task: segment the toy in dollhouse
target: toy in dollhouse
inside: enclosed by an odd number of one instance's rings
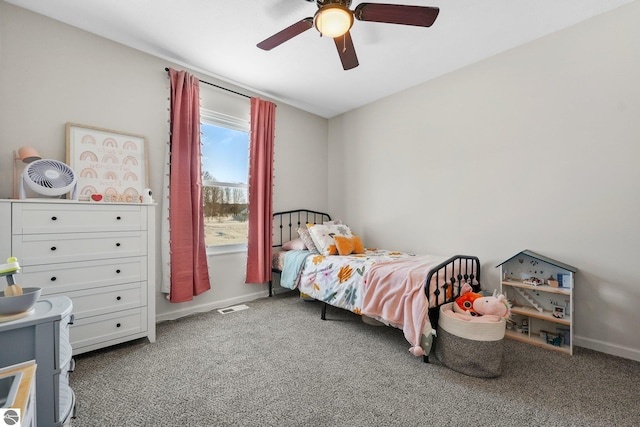
[[[562,337],[557,334],[552,333],[548,331],[542,330],[540,330],[540,335],[545,337],[543,338],[545,338],[547,344],[550,344],[559,347],[561,346],[563,341]]]

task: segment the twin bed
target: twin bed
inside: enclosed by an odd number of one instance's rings
[[[431,351],[441,305],[451,302],[458,296],[463,283],[470,283],[475,292],[480,290],[480,264],[477,257],[462,255],[447,257],[428,255],[419,256],[398,251],[374,248],[365,248],[359,238],[352,233],[348,226],[332,220],[327,213],[301,209],[273,213],[273,242],[272,271],[280,276],[280,286],[291,289],[298,289],[303,296],[322,302],[321,317],[325,319],[328,304],[363,316],[363,320],[378,322],[401,329],[410,345],[410,352],[417,356],[423,356],[425,363]],[[269,282],[269,295],[273,295],[273,283]]]

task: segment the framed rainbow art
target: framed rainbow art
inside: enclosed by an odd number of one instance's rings
[[[74,170],[78,184],[79,200],[92,201],[103,201],[127,203],[140,203],[144,189],[148,187],[147,148],[147,140],[144,136],[74,123],[66,123],[67,164]]]

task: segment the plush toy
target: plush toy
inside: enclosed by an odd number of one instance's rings
[[[508,320],[511,315],[511,309],[510,304],[503,294],[497,294],[497,291],[494,291],[493,295],[489,297],[482,297],[474,301],[473,307],[476,313],[480,313],[483,317],[490,316],[496,316],[498,321],[501,318]]]
[[[453,305],[453,311],[456,316],[463,320],[481,322],[497,322],[502,319],[509,320],[511,313],[510,304],[503,294],[497,295],[497,291],[494,291],[493,295],[489,297],[485,297],[480,294],[472,292],[470,286],[465,284],[461,290],[461,294],[455,301]]]
[[[461,295],[454,301],[453,308],[454,312],[462,314],[466,316],[476,316],[481,315],[473,308],[474,301],[482,297],[482,295],[478,293],[472,292],[472,286],[465,282],[461,289]]]

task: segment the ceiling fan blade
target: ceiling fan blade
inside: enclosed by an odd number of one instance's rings
[[[270,50],[289,40],[307,30],[313,26],[313,17],[307,17],[300,21],[295,23],[292,25],[277,33],[257,44],[258,47],[264,50]]]
[[[343,66],[344,70],[348,70],[357,67],[359,64],[353,43],[349,30],[343,36],[335,37],[334,41]]]
[[[408,25],[430,27],[435,21],[439,13],[439,8],[435,7],[430,7],[403,5],[376,3],[361,3],[354,9],[354,14],[355,18],[361,21],[366,21]]]

